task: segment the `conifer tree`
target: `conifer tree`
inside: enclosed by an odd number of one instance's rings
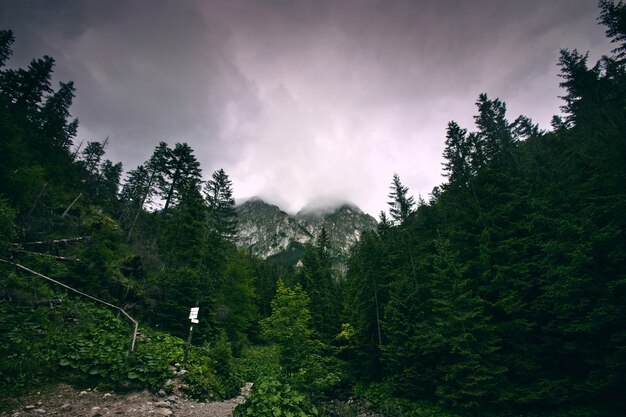
[[[599,6],[601,10],[600,21],[606,28],[606,35],[611,38],[611,42],[617,44],[617,47],[612,51],[615,55],[616,61],[621,64],[625,63],[626,59],[626,4],[621,0],[616,3],[614,0],[599,0]]]
[[[6,60],[10,57],[12,53],[11,46],[14,42],[14,37],[12,31],[8,30],[0,30],[0,68],[4,66],[6,62]]]
[[[476,408],[482,405],[484,400],[492,396],[500,380],[499,376],[506,370],[494,360],[500,345],[498,334],[486,313],[486,304],[476,292],[476,285],[466,276],[466,272],[460,268],[447,240],[439,238],[435,241],[434,272],[432,287],[432,309],[434,324],[431,335],[434,345],[441,343],[440,347],[445,353],[436,367],[440,373],[436,389],[436,394],[442,402],[457,407]]]
[[[271,304],[272,308],[272,315],[261,322],[264,336],[270,341],[278,344],[280,351],[280,361],[287,373],[294,373],[299,370],[307,357],[313,350],[314,337],[311,328],[311,322],[312,318],[309,310],[310,300],[305,292],[298,283],[292,288],[287,288],[283,282],[278,281],[276,295]]]
[[[232,239],[236,236],[237,230],[237,213],[235,209],[235,201],[233,197],[232,183],[223,169],[214,172],[211,179],[207,182],[205,190],[205,197],[208,208],[208,216],[209,228],[222,237],[228,239]]]
[[[176,143],[174,150],[167,150],[163,153],[166,157],[163,175],[158,183],[161,196],[164,200],[163,212],[167,211],[169,207],[179,201],[182,195],[188,191],[198,189],[201,182],[201,172],[200,165],[195,156],[191,147],[185,143]]]
[[[467,137],[467,130],[460,128],[456,122],[450,122],[448,125],[445,147],[443,156],[446,161],[444,164],[444,175],[448,178],[450,186],[462,186],[466,185],[470,178],[471,174],[470,155],[471,157],[471,145]]]
[[[339,319],[339,301],[337,289],[332,275],[331,262],[328,252],[329,242],[324,228],[316,240],[315,246],[307,245],[302,258],[302,267],[298,279],[302,286],[309,296],[311,301],[310,310],[313,319],[312,327],[323,341],[328,343],[334,339],[340,328]]]
[[[224,274],[224,285],[223,292],[221,296],[221,303],[226,313],[222,321],[222,325],[232,344],[234,353],[238,356],[242,349],[248,342],[248,337],[253,326],[253,321],[258,320],[255,300],[256,296],[253,284],[253,276],[249,266],[248,260],[244,253],[240,252],[236,252],[230,256]]]
[[[355,373],[366,379],[376,379],[382,376],[381,350],[384,342],[382,327],[384,309],[388,299],[386,284],[387,284],[386,276],[382,273],[384,250],[381,240],[373,233],[365,232],[358,243],[352,248],[351,255],[349,260],[344,305],[344,320],[351,325],[354,330],[353,351],[350,359]]]
[[[398,175],[394,173],[392,184],[390,187],[391,191],[388,197],[392,199],[387,203],[390,207],[390,214],[393,221],[397,224],[402,224],[414,210],[415,202],[413,197],[407,195],[408,191],[407,187],[403,186]]]

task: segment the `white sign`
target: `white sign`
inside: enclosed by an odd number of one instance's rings
[[[198,318],[197,320],[199,309],[199,307],[195,307],[190,309],[190,313],[189,318],[190,319],[192,323],[196,324],[199,323]]]

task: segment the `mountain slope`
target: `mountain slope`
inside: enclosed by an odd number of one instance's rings
[[[276,256],[285,251],[297,252],[305,243],[314,241],[324,226],[329,238],[333,257],[340,261],[345,258],[351,245],[358,241],[363,231],[376,229],[376,219],[362,211],[354,205],[344,204],[335,207],[315,208],[308,207],[303,209],[294,216],[288,214],[275,205],[270,204],[258,199],[251,199],[238,206],[237,210],[239,218],[238,233],[236,243],[241,248],[247,248],[252,254],[265,258]]]

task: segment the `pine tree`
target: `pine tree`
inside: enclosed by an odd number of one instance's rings
[[[14,42],[13,32],[9,30],[0,30],[0,69],[5,65],[7,59],[12,55],[12,51],[11,47]]]
[[[463,187],[467,184],[471,176],[471,168],[470,161],[471,145],[467,137],[467,130],[461,128],[453,121],[448,124],[445,147],[443,156],[446,161],[444,164],[444,175],[448,178],[450,186],[458,186]]]
[[[482,406],[486,399],[494,398],[501,375],[507,369],[497,365],[496,354],[501,344],[495,328],[486,313],[486,304],[476,292],[475,285],[457,263],[455,254],[451,252],[449,242],[440,238],[435,243],[434,273],[432,287],[432,311],[434,318],[434,338],[447,353],[438,364],[437,368],[440,373],[436,389],[437,396],[442,402],[456,407],[475,408]]]
[[[607,37],[611,38],[611,42],[617,44],[617,46],[613,51],[617,62],[623,64],[626,60],[626,4],[621,0],[619,0],[616,4],[614,0],[599,0],[599,6],[601,10],[600,21],[606,28],[606,33]]]
[[[384,308],[388,299],[385,274],[382,272],[384,255],[384,249],[381,241],[374,233],[364,232],[360,240],[352,249],[348,265],[344,303],[344,321],[350,324],[353,331],[352,350],[350,359],[352,367],[355,373],[363,378],[376,380],[382,376],[381,351],[384,342],[382,326]]]
[[[208,207],[208,216],[209,228],[224,238],[228,239],[232,239],[236,236],[237,230],[237,213],[235,209],[235,201],[233,197],[232,183],[223,169],[213,172],[212,179],[207,182],[205,190],[205,197]]]
[[[195,156],[191,147],[185,143],[176,143],[174,149],[163,153],[166,157],[165,164],[165,170],[159,184],[160,194],[164,201],[163,211],[166,212],[172,204],[180,201],[181,196],[185,193],[199,188],[201,181],[201,172],[200,165]]]
[[[413,197],[407,195],[408,191],[407,187],[403,186],[398,175],[394,173],[392,184],[390,187],[391,191],[388,197],[392,199],[387,203],[390,207],[390,214],[393,221],[397,224],[402,224],[414,210],[415,202]]]
[[[331,262],[328,252],[329,241],[323,229],[316,241],[316,246],[307,245],[302,258],[302,268],[298,277],[299,282],[310,297],[311,302],[310,309],[312,317],[312,327],[326,344],[333,340],[339,331],[340,326],[339,319],[339,301],[337,289],[332,275]]]
[[[255,300],[256,296],[253,284],[253,275],[250,269],[247,257],[243,252],[237,252],[230,256],[224,274],[225,279],[223,293],[221,299],[222,309],[225,313],[222,319],[222,325],[232,344],[234,354],[238,356],[244,346],[248,344],[248,338],[252,330],[254,321],[258,320]]]

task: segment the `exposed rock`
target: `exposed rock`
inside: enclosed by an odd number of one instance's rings
[[[363,231],[376,229],[377,221],[354,205],[346,204],[323,207],[306,207],[292,217],[277,206],[267,203],[259,199],[250,199],[237,207],[239,220],[236,242],[239,247],[247,249],[253,254],[264,258],[282,256],[288,259],[291,265],[295,265],[303,251],[303,245],[316,239],[324,226],[330,241],[330,250],[336,269],[341,269],[345,264],[350,246],[359,240]]]

